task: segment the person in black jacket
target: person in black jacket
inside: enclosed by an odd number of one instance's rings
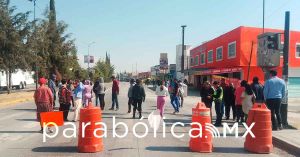
[[[202,88],[201,87],[201,92],[200,94],[202,102],[204,103],[206,107],[210,109],[210,113],[211,119],[212,121],[212,112],[211,110],[213,99],[212,95],[214,94],[214,90],[210,83],[211,82],[205,81]]]
[[[142,102],[146,101],[145,100],[146,95],[145,92],[144,88],[141,83],[141,80],[137,79],[136,81],[136,85],[134,85],[132,90],[133,106],[133,118],[135,118],[135,114],[137,109],[139,112],[139,120],[142,116]]]
[[[254,77],[253,79],[253,83],[251,84],[251,88],[253,91],[256,97],[255,102],[259,103],[263,103],[264,101],[263,89],[264,87],[263,85],[259,83],[259,81],[258,77]]]
[[[235,101],[235,97],[234,92],[235,94],[235,89],[233,83],[230,83],[227,87],[223,89],[224,91],[224,95],[223,99],[225,104],[225,112],[226,120],[229,120],[230,116],[230,110],[232,107],[233,117],[233,121],[235,121],[236,117]]]

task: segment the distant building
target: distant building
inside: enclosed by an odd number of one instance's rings
[[[257,39],[258,35],[262,34],[262,28],[248,27],[241,26],[217,37],[194,48],[190,51],[191,55],[190,81],[195,85],[193,86],[199,87],[205,81],[212,81],[217,79],[224,78],[229,82],[238,84],[239,80],[246,80],[249,78],[249,82],[251,82],[253,77],[256,76],[263,81],[265,76],[264,72],[261,67],[257,66],[257,44],[254,44],[253,49],[252,59],[249,68],[250,56],[252,42],[257,43]],[[293,82],[298,82],[295,80],[300,80],[300,33],[300,32],[292,31],[290,33],[290,41],[289,64],[289,76]],[[280,66],[275,68],[278,72],[279,77],[283,76],[282,75],[282,70],[283,58],[281,55],[280,62]],[[270,29],[265,29],[265,32],[275,32],[282,33],[284,30]],[[248,75],[248,69],[249,71],[249,77]]]
[[[176,70],[176,64],[170,64],[169,66],[169,70],[168,71],[169,77],[173,79],[174,78],[176,78],[176,73],[177,75]]]
[[[181,70],[182,62],[182,45],[180,44],[176,46],[176,78],[182,80],[187,79],[185,78],[189,76],[188,75],[187,73],[183,73],[181,72],[182,68]],[[185,45],[184,52],[184,70],[186,70],[186,72],[189,68],[190,55],[191,45]]]
[[[141,72],[139,73],[138,74],[138,78],[141,79],[146,79],[151,77],[151,72]]]
[[[160,65],[154,65],[156,66],[152,66],[151,69],[151,76],[154,77],[158,76],[160,71],[160,69],[159,71]]]

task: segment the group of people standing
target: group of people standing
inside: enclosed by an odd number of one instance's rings
[[[94,91],[96,98],[96,107],[98,104],[98,99],[100,103],[100,107],[103,111],[105,104],[104,97],[106,88],[104,85],[104,81],[102,77],[98,79],[93,86],[91,81],[87,80],[81,80],[83,81],[75,80],[76,81],[63,79],[58,84],[56,79],[56,75],[52,75],[49,81],[44,78],[40,78],[39,81],[40,86],[37,89],[34,94],[34,98],[37,109],[37,120],[40,121],[40,112],[50,112],[56,109],[63,112],[64,121],[68,121],[68,115],[70,110],[74,110],[74,115],[72,121],[74,122],[78,121],[80,109],[87,106],[92,100],[93,94]],[[59,107],[56,107],[56,104],[55,104],[57,96],[58,96]],[[41,131],[43,131],[43,127],[41,127]]]
[[[184,86],[182,82],[181,81],[177,81],[177,79],[173,79],[175,80],[163,81],[156,81],[157,85],[155,91],[155,92],[157,96],[157,111],[158,109],[162,118],[163,116],[167,97],[170,96],[171,103],[174,109],[173,115],[179,112],[179,108],[184,106],[183,105],[183,96],[184,92],[183,87]],[[135,118],[136,112],[137,109],[139,113],[139,118],[143,117],[142,116],[142,104],[145,100],[146,96],[144,88],[140,79],[131,79],[130,82],[130,86],[128,90],[128,113],[131,113],[131,106],[133,106],[133,118]]]
[[[271,112],[272,126],[273,130],[282,129],[282,123],[280,111],[281,100],[285,96],[285,92],[286,88],[283,80],[277,77],[277,72],[271,69],[270,74],[270,79],[267,80],[264,85],[260,84],[258,77],[254,77],[250,85],[246,80],[242,80],[239,86],[234,87],[233,83],[227,84],[224,78],[221,79],[221,82],[217,81],[214,81],[212,86],[208,81],[204,82],[203,86],[201,90],[201,97],[207,108],[212,108],[212,102],[214,102],[215,106],[216,117],[215,126],[222,126],[222,119],[224,115],[224,109],[225,111],[225,119],[229,120],[230,116],[230,112],[232,109],[233,121],[240,122],[244,122],[247,120],[248,114],[254,103],[266,103],[267,107]]]

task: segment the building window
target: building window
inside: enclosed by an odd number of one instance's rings
[[[222,47],[218,47],[216,50],[216,59],[217,61],[221,61],[223,58],[223,47],[221,46]]]
[[[297,43],[296,46],[296,58],[300,58],[300,43]]]
[[[236,56],[236,42],[235,41],[228,44],[228,58],[235,58]]]
[[[202,53],[200,56],[200,64],[203,65],[205,64],[205,53]]]
[[[211,51],[208,51],[207,60],[208,63],[212,63],[213,61],[213,50],[209,50]]]
[[[190,58],[190,66],[193,66],[193,58]]]
[[[196,67],[199,63],[199,56],[196,56],[194,60],[194,64]]]

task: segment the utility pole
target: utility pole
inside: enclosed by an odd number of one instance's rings
[[[287,90],[288,82],[288,77],[289,69],[288,65],[289,61],[289,51],[290,33],[290,13],[291,12],[287,11],[285,13],[285,21],[284,36],[284,40],[283,57],[283,73],[282,75],[286,85],[286,92],[284,96],[283,97],[281,108],[282,123],[285,128],[288,126],[287,118],[288,110],[288,88]]]
[[[34,70],[35,68],[35,80],[36,90],[38,87],[38,76],[39,78],[38,73],[38,63],[36,59]],[[34,8],[34,31],[36,31],[36,0],[32,0],[34,6],[33,10]],[[38,55],[35,48],[35,56],[37,60],[38,57]],[[36,46],[36,42],[34,42],[34,47]],[[34,37],[36,34],[36,32],[34,32]]]
[[[263,0],[263,32],[264,34],[265,22],[265,0]]]
[[[185,29],[186,25],[182,25],[181,28],[182,26],[182,49],[181,64],[181,73],[184,73],[184,56],[185,44],[184,40],[185,36]]]

